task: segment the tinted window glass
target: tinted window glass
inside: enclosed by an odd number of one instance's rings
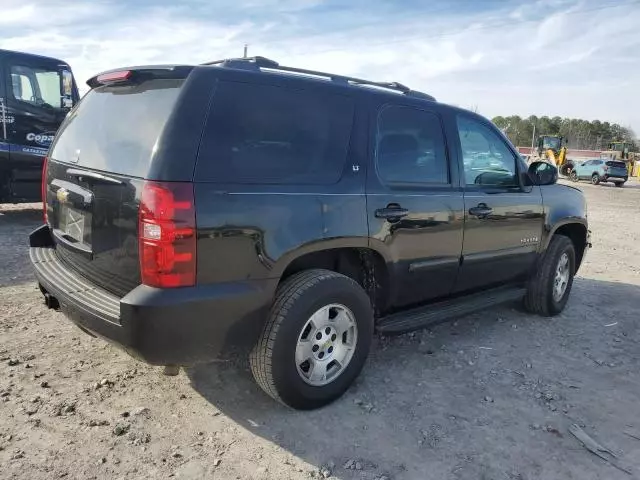
[[[176,79],[156,79],[129,86],[98,87],[89,92],[63,124],[53,145],[51,156],[54,160],[74,163],[99,170],[143,178],[148,171],[154,146],[172,110],[184,80]]]
[[[397,106],[391,106],[383,109],[379,117],[378,123],[376,151],[378,175],[383,182],[390,183],[428,183],[445,184],[449,182],[445,144],[441,124],[438,117],[434,114],[409,107]]]
[[[607,167],[608,166],[618,168],[626,168],[626,163],[617,161],[610,161],[606,162]]]
[[[503,139],[494,131],[483,123],[465,116],[457,116],[457,122],[463,159],[466,183],[468,185],[513,186],[518,186],[516,163],[516,158]]]
[[[12,92],[15,99],[33,104],[39,106],[47,106],[57,108],[62,107],[61,100],[62,96],[61,85],[61,73],[54,69],[41,68],[13,65],[11,68]]]
[[[263,85],[221,82],[217,89],[205,131],[197,166],[196,176],[198,180],[224,183],[281,184],[328,184],[337,182],[340,178],[346,157],[353,119],[353,103],[350,98],[338,95]]]

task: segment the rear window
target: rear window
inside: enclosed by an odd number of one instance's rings
[[[135,85],[125,86],[105,86],[94,89],[88,93],[63,124],[51,151],[51,158],[57,161],[67,162],[99,170],[136,177],[145,177],[148,171],[155,144],[172,110],[184,80],[180,79],[153,79]]]
[[[220,183],[263,184],[331,184],[339,180],[345,162],[353,119],[354,106],[350,97],[305,90],[295,90],[273,86],[225,82],[221,82],[218,86],[206,127],[196,169],[196,177],[201,181]]]
[[[614,161],[608,161],[607,160],[606,165],[610,167],[621,168],[626,168],[626,164],[624,162]]]

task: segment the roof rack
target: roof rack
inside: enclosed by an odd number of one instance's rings
[[[379,88],[394,91],[410,97],[418,98],[432,101],[436,101],[434,97],[423,92],[413,90],[406,86],[397,82],[378,82],[352,77],[311,70],[282,66],[277,62],[261,56],[244,58],[234,58],[218,60],[204,63],[201,65],[214,65],[222,67],[258,71],[288,72],[295,74],[299,74],[317,78],[321,78],[345,85],[352,85]]]

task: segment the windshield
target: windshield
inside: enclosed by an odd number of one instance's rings
[[[545,137],[543,141],[543,148],[556,150],[560,148],[560,139],[557,137]]]
[[[67,106],[63,104],[63,99],[65,92],[62,91],[62,71],[54,69],[17,65],[13,65],[10,70],[14,99],[29,103],[36,106],[48,106],[52,108],[61,108]]]

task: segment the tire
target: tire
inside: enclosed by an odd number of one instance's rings
[[[621,188],[623,187],[625,182],[617,182],[616,181],[615,186]]]
[[[579,180],[577,173],[578,172],[572,171],[571,172],[569,178],[574,182],[578,182]]]
[[[599,174],[593,174],[591,178],[591,182],[593,185],[597,185],[600,183],[600,179],[598,175]]]
[[[335,272],[316,269],[298,273],[284,281],[278,289],[270,314],[262,333],[250,356],[251,370],[256,381],[265,392],[277,401],[295,409],[307,410],[321,407],[337,399],[345,392],[361,371],[368,355],[374,330],[373,313],[369,297],[360,285],[350,278]],[[355,337],[352,336],[353,348],[347,348],[350,356],[342,359],[346,365],[331,381],[327,372],[335,371],[337,363],[329,362],[332,340],[336,352],[345,345],[343,334],[338,333],[316,343],[314,331],[323,334],[325,327],[315,330],[310,325],[312,315],[321,311],[328,312],[326,318],[330,318],[333,309],[346,316],[355,328]],[[313,362],[298,364],[298,346],[308,329],[312,329],[306,334],[315,348],[322,343],[320,351],[307,352]],[[328,383],[317,385],[311,384],[312,378],[304,379],[306,363],[309,373],[317,360],[319,367],[323,365],[326,378],[321,380]],[[327,356],[321,361],[317,356],[325,352]],[[319,324],[326,317],[319,315]]]
[[[572,242],[568,237],[561,235],[554,235],[547,249],[538,266],[536,273],[529,281],[524,301],[525,309],[530,312],[545,316],[555,316],[562,312],[568,300],[572,286],[576,268],[575,259],[575,250]],[[565,254],[568,262],[568,278],[561,297],[553,297],[558,265]]]

